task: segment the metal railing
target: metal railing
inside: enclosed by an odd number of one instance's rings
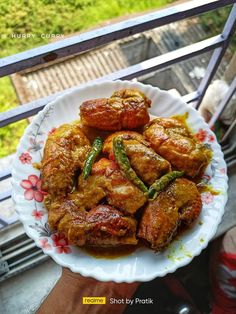
[[[15,73],[37,65],[43,64],[90,50],[119,39],[174,22],[184,19],[231,4],[236,4],[235,0],[200,0],[196,1],[191,1],[159,11],[151,13],[95,30],[76,36],[26,51],[15,55],[0,59],[0,77]],[[200,101],[204,95],[206,90],[218,67],[236,27],[236,5],[234,5],[223,30],[219,35],[188,46],[148,60],[127,68],[100,78],[95,81],[108,80],[131,79],[140,75],[155,71],[203,53],[207,51],[214,50],[214,52],[204,77],[197,91],[188,95],[184,98],[188,103],[196,100]],[[39,111],[49,102],[62,93],[61,92],[45,97],[0,114],[0,128],[9,124],[31,116],[35,114]]]
[[[107,75],[97,79],[94,81],[125,79],[129,79],[161,69],[211,50],[214,50],[213,54],[208,65],[205,76],[196,91],[184,96],[183,99],[188,103],[196,101],[196,107],[198,107],[211,81],[214,76],[228,46],[230,40],[236,28],[236,7],[235,0],[219,1],[211,0],[209,1],[201,0],[199,1],[191,1],[175,6],[118,23],[69,38],[20,53],[0,59],[0,77],[4,76],[39,65],[93,49],[116,40],[180,20],[184,19],[212,10],[231,4],[234,4],[223,30],[221,34],[147,60],[137,64]],[[31,102],[0,114],[0,128],[9,124],[31,116],[35,114],[43,108],[46,104],[54,99],[64,91]],[[211,118],[210,126],[216,121],[226,106],[236,87],[236,82],[234,79],[227,98],[223,100],[216,114]],[[10,177],[11,173],[10,169],[0,173],[0,181]],[[11,191],[0,193],[0,201],[3,201],[11,197]]]

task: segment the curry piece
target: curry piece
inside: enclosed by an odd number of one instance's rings
[[[50,201],[46,203],[45,204],[48,211],[48,223],[50,227],[51,230],[57,230],[58,224],[60,221],[64,216],[67,211],[67,209],[69,209],[73,206],[76,208],[73,202],[64,198],[57,198],[51,199],[50,197]]]
[[[89,209],[96,205],[105,197],[108,203],[109,204],[116,207],[125,212],[132,214],[136,212],[146,201],[146,197],[141,190],[140,190],[127,179],[122,173],[115,162],[106,158],[102,158],[92,166],[92,174],[85,181],[82,176],[80,176],[78,186],[78,191],[74,193],[68,195],[68,198],[73,200],[78,207],[85,209]]]
[[[133,89],[125,89],[114,92],[110,98],[105,98],[90,100],[83,102],[80,108],[80,115],[82,123],[86,126],[96,128],[100,130],[111,131],[117,131],[123,129],[133,129],[144,126],[150,119],[148,112],[151,102],[143,93],[137,90]]]
[[[92,172],[86,180],[84,179],[82,173],[79,177],[77,190],[72,193],[68,194],[68,199],[73,200],[74,203],[81,209],[89,210],[97,205],[101,200],[105,198],[107,194],[106,189],[106,188],[109,184],[107,178],[99,173],[95,173],[94,170],[93,170],[97,163],[95,163],[92,168]]]
[[[157,197],[154,201],[150,201],[146,208],[144,209],[139,226],[138,233],[138,237],[142,238],[149,242],[151,248],[157,251],[163,250],[168,245],[175,235],[180,224],[190,226],[199,215],[202,207],[202,204],[200,195],[195,184],[187,179],[183,178],[177,179],[162,192]]]
[[[60,216],[60,220],[56,223],[57,230],[65,235],[70,243],[80,246],[88,245],[91,246],[106,246],[133,245],[137,244],[136,233],[136,227],[137,223],[135,219],[130,217],[126,217],[118,210],[108,205],[100,205],[92,209],[88,212],[81,210],[79,210],[73,202],[68,200],[61,204],[60,213],[64,211],[64,215]],[[50,209],[49,214],[49,223],[52,228],[52,221],[56,219],[51,217],[57,215],[58,211],[54,212]]]
[[[53,209],[50,209],[48,219],[49,223],[52,229],[52,222],[55,221],[55,218],[58,214],[56,227],[57,231],[65,235],[69,242],[69,243],[78,245],[79,246],[83,246],[86,242],[86,233],[88,229],[88,225],[86,219],[88,213],[84,210],[79,209],[72,201],[65,200],[60,206],[59,211],[53,211]],[[58,212],[61,214],[59,216]]]
[[[203,174],[205,169],[208,164],[211,157],[211,152],[201,143],[196,140],[186,127],[184,123],[177,119],[173,118],[156,118],[149,123],[145,129],[144,135],[148,142],[150,142],[153,149],[164,158],[168,160],[176,170],[184,171],[187,176],[193,177],[199,177]]]
[[[143,192],[127,179],[120,170],[115,162],[111,160],[105,158],[101,158],[94,166],[92,172],[94,174],[100,174],[101,176],[105,176],[106,180],[106,186],[105,186],[107,202],[111,205],[116,207],[125,212],[130,214],[134,214],[138,209],[144,205],[147,199]]]
[[[137,223],[135,219],[130,217],[126,217],[118,210],[111,206],[107,205],[99,205],[90,211],[87,216],[87,222],[89,225],[89,233],[87,233],[87,244],[95,246],[106,246],[129,245],[133,245],[137,244],[136,233],[136,229]]]
[[[170,163],[159,155],[151,148],[149,143],[144,139],[142,135],[136,132],[132,131],[119,131],[121,132],[116,132],[111,135],[105,140],[103,148],[103,152],[109,155],[109,158],[114,159],[113,150],[113,138],[118,137],[122,137],[126,153],[130,161],[131,166],[136,172],[139,177],[146,183],[150,185],[157,179],[168,172],[171,171],[171,167]]]
[[[44,150],[44,155],[42,161],[42,169],[41,173],[42,177],[42,189],[52,195],[50,196],[65,195],[72,190],[73,184],[73,179],[76,169],[81,169],[87,154],[90,148],[90,144],[88,140],[81,130],[79,125],[75,124],[64,124],[56,129],[53,133],[48,136]]]

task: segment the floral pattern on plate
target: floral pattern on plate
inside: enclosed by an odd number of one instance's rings
[[[139,281],[147,281],[159,276],[163,276],[190,262],[193,257],[199,254],[213,236],[224,212],[224,208],[227,198],[227,180],[226,167],[220,147],[212,131],[195,110],[167,92],[151,86],[127,81],[98,83],[77,89],[56,99],[53,103],[49,104],[36,116],[24,135],[20,142],[13,168],[13,198],[16,204],[16,209],[27,233],[45,253],[51,256],[57,263],[85,276],[90,276],[102,281],[128,282]],[[157,254],[147,249],[139,249],[125,257],[112,260],[97,259],[87,254],[76,247],[70,245],[65,237],[50,229],[47,220],[47,213],[43,201],[46,194],[41,188],[41,180],[39,170],[33,166],[42,160],[43,149],[48,135],[54,132],[59,125],[71,122],[78,119],[79,106],[84,100],[101,97],[109,97],[114,91],[123,88],[137,88],[146,94],[154,104],[150,110],[151,115],[165,117],[184,114],[187,110],[188,114],[187,122],[199,140],[212,150],[213,157],[200,183],[208,185],[213,189],[220,189],[220,194],[214,195],[209,191],[202,193],[203,209],[199,219],[200,223],[195,224],[186,234],[181,235],[177,241],[172,243],[172,248],[167,248],[164,252]],[[176,257],[182,246],[191,254],[180,259],[176,258],[168,258],[173,247]],[[204,241],[199,242],[200,237]]]
[[[34,199],[34,200],[38,202],[42,202],[44,199],[44,195],[48,194],[41,189],[42,182],[37,175],[32,174],[28,176],[28,178],[21,181],[20,186],[25,190],[24,193],[24,198],[29,201]]]

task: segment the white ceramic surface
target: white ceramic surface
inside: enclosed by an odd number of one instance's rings
[[[85,276],[90,276],[102,281],[128,282],[139,281],[148,281],[174,271],[178,268],[187,264],[206,247],[209,241],[214,235],[222,217],[227,199],[227,182],[226,167],[220,147],[208,126],[199,115],[195,109],[185,104],[182,100],[171,95],[167,92],[151,86],[127,81],[116,81],[99,83],[80,88],[65,94],[49,104],[34,118],[32,123],[28,126],[19,144],[12,172],[13,196],[16,206],[16,210],[28,236],[35,240],[36,245],[42,248],[45,254],[50,255],[57,263]],[[82,102],[89,99],[104,97],[109,97],[114,91],[123,88],[136,88],[144,92],[152,101],[151,114],[155,116],[167,117],[188,112],[187,122],[194,134],[211,148],[213,152],[213,157],[202,180],[208,184],[214,189],[220,191],[220,195],[214,195],[208,191],[202,194],[203,207],[199,219],[192,228],[180,236],[162,253],[157,254],[148,249],[140,248],[129,255],[115,259],[98,259],[88,255],[77,247],[68,245],[67,240],[56,234],[52,234],[47,225],[47,212],[43,204],[44,196],[40,189],[40,172],[33,167],[33,163],[41,161],[43,148],[49,132],[60,125],[78,119],[79,108]]]

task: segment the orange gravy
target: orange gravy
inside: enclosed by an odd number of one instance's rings
[[[117,259],[115,258],[123,257],[129,255],[134,252],[139,248],[145,246],[141,243],[136,244],[138,245],[127,245],[115,247],[108,247],[104,248],[100,247],[81,247],[82,251],[96,258]]]
[[[220,193],[220,191],[218,191],[212,188],[210,185],[204,184],[205,185],[201,185],[197,186],[199,193],[209,192],[213,195],[219,195]]]

